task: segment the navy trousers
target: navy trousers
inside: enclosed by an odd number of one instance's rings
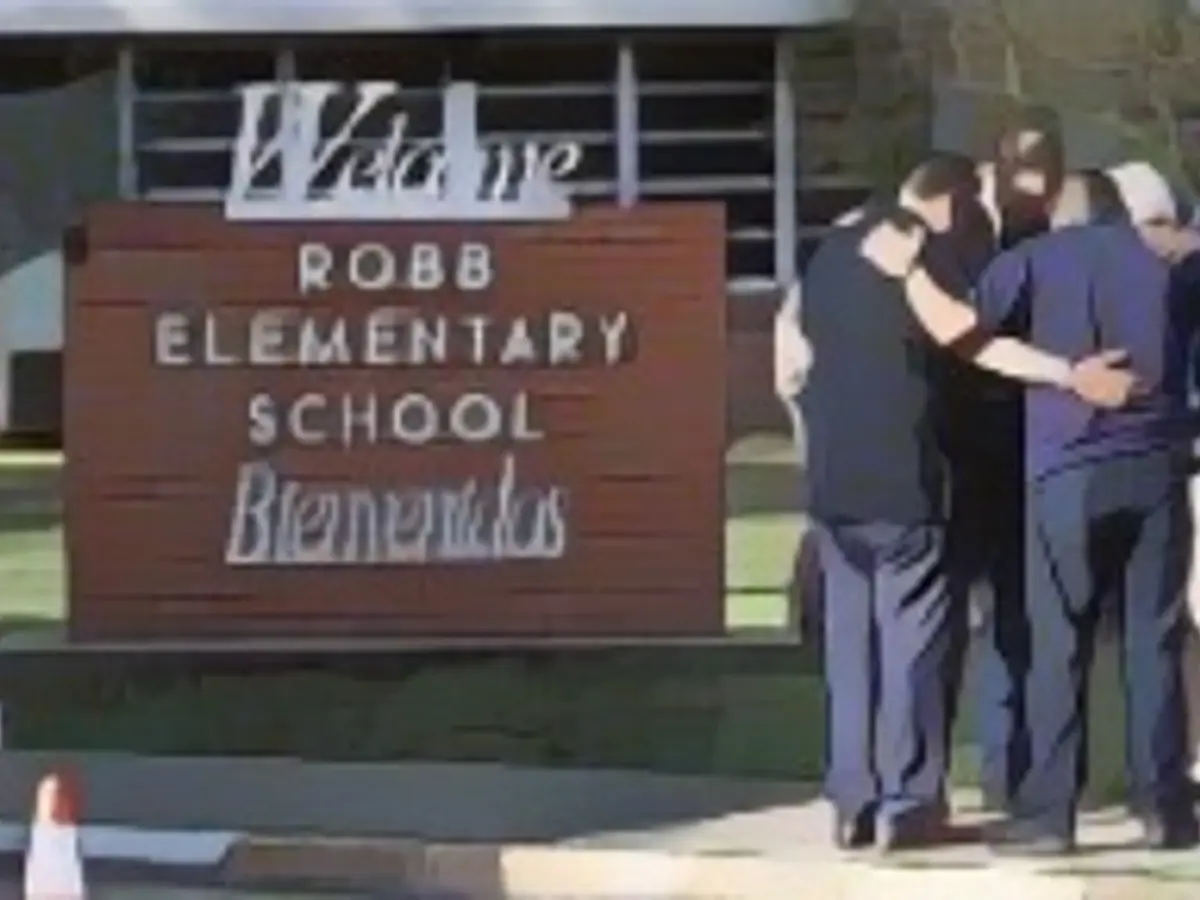
[[[1184,624],[1182,588],[1188,562],[1190,532],[1182,465],[1168,453],[1118,457],[1060,472],[1030,485],[1027,502],[1026,549],[1027,599],[1032,650],[1026,696],[1030,746],[1029,768],[1017,787],[1011,811],[1014,817],[1048,833],[1071,835],[1080,792],[1086,781],[1087,684],[1102,599],[1119,597],[1124,688],[1127,716],[1127,766],[1133,810],[1167,816],[1190,815],[1187,770],[1186,712],[1181,676]]]
[[[815,648],[819,656],[824,637],[824,579],[822,575],[819,554],[819,538],[814,532],[806,530],[799,540],[793,562],[793,572],[789,588],[791,609],[798,618],[799,630],[804,644]]]
[[[868,813],[891,816],[939,802],[947,764],[945,735],[947,724],[945,679],[950,645],[950,596],[945,559],[945,528],[939,525],[825,524],[818,526],[820,559],[825,581],[825,666],[828,696],[826,795],[844,816]]]
[[[981,781],[985,795],[994,805],[1005,806],[1028,763],[1027,714],[1023,688],[1030,659],[1029,627],[1024,601],[1024,502],[1021,458],[970,460],[954,467],[951,487],[952,509],[949,539],[952,588],[954,592],[952,658],[947,686],[950,708],[947,742],[960,705],[966,699],[974,720],[975,732],[981,753]],[[973,636],[968,627],[968,613],[973,606],[983,619]],[[963,683],[969,647],[973,663],[970,681]]]

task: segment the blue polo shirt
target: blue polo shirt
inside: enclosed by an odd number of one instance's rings
[[[1154,254],[1127,223],[1104,222],[1060,229],[1024,243],[996,257],[981,276],[976,289],[976,300],[983,328],[996,329],[1021,302],[1027,303],[1031,342],[1041,349],[1075,360],[1102,349],[1126,349],[1131,367],[1144,382],[1145,394],[1121,411],[1095,409],[1069,392],[1049,387],[1027,387],[1025,407],[1027,478],[1039,478],[1066,467],[1118,455],[1182,446],[1195,429],[1188,413],[1189,359],[1200,303],[1200,255],[1194,255],[1173,268]]]

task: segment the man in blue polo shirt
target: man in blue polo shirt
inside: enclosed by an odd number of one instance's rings
[[[1144,844],[1157,848],[1189,846],[1197,840],[1197,824],[1187,788],[1186,721],[1180,669],[1183,622],[1180,598],[1189,547],[1185,485],[1187,460],[1186,361],[1194,323],[1187,295],[1200,289],[1200,267],[1190,260],[1174,265],[1155,252],[1127,219],[1118,189],[1103,174],[1091,173],[1084,181],[1092,221],[1063,227],[995,258],[977,287],[978,312],[985,326],[1001,322],[1018,303],[1028,303],[1032,343],[1072,359],[1109,345],[1125,348],[1142,385],[1139,400],[1124,410],[1097,410],[1066,393],[1032,386],[1026,388],[1026,599],[1031,647],[1027,682],[1028,768],[1019,775],[1006,821],[994,836],[997,850],[1038,855],[1066,852],[1074,847],[1077,804],[1085,778],[1085,727],[1087,684],[1099,603],[1106,596],[1120,595],[1123,607],[1128,764],[1133,810],[1143,825]]]

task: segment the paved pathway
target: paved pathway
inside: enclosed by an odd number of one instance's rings
[[[1082,853],[1067,865],[994,860],[977,842],[880,863],[850,861],[829,849],[827,810],[805,785],[660,776],[626,772],[548,771],[461,764],[338,765],[279,760],[142,758],[115,756],[6,753],[0,756],[0,820],[23,821],[40,774],[66,765],[82,776],[86,823],[175,830],[217,829],[249,835],[221,869],[242,884],[261,884],[265,876],[340,878],[373,870],[378,883],[521,885],[513,894],[610,893],[662,884],[644,897],[677,897],[709,884],[738,885],[728,897],[846,898],[865,898],[863,883],[895,900],[908,867],[918,866],[924,874],[911,887],[922,900],[972,895],[975,900],[1035,890],[1041,873],[1087,878],[1088,900],[1196,900],[1200,895],[1200,852],[1152,854],[1130,848],[1136,831],[1120,810],[1103,810],[1085,815],[1081,832]],[[288,895],[232,893],[172,893],[156,888],[142,894],[102,888],[98,896],[139,900],[282,900]],[[967,824],[982,822],[976,797],[963,793],[955,798],[957,819]],[[1035,896],[1080,898],[1069,891]],[[888,877],[887,887],[870,879]]]
[[[795,862],[821,862],[837,856],[828,845],[828,812],[819,801],[731,813],[701,821],[646,830],[620,831],[571,839],[569,845],[602,848],[652,847],[666,852],[717,855],[761,856]],[[1075,873],[1096,874],[1148,873],[1192,880],[1200,898],[1200,850],[1168,854],[1146,852],[1133,846],[1139,831],[1122,810],[1109,809],[1085,813],[1080,824],[1080,853],[1068,864],[1035,864],[996,859],[979,841],[967,839],[960,845],[904,855],[897,859],[906,865],[982,868],[1010,867],[1043,871],[1068,870]],[[956,819],[967,834],[987,822],[980,810],[980,798],[973,792],[961,792],[955,797]]]
[[[329,894],[263,892],[232,889],[210,889],[171,887],[162,885],[128,884],[93,884],[88,885],[88,900],[376,900],[365,894]],[[0,881],[0,900],[23,900],[20,883],[12,880]]]

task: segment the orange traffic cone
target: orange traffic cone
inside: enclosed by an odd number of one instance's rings
[[[33,819],[31,823],[25,863],[24,900],[82,900],[86,897],[78,827],[78,798],[73,781],[60,773],[52,773],[41,780],[38,787]]]

